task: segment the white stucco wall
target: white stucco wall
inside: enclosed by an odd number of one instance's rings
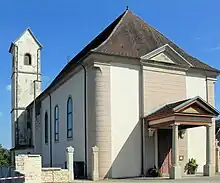
[[[198,164],[199,164],[197,172],[203,172],[203,167],[206,161],[206,131],[205,127],[195,127],[197,128],[192,128],[187,130],[188,145],[187,150],[188,148],[188,159],[191,158],[195,158]],[[186,79],[186,86],[187,98],[196,97],[194,96],[199,96],[205,100],[206,101],[206,78],[198,75],[187,74]]]
[[[18,107],[25,107],[31,103],[29,102],[32,102],[34,98],[34,85],[33,81],[37,79],[37,73],[39,74],[38,76],[38,80],[40,80],[40,73],[41,69],[40,62],[40,53],[39,46],[36,42],[32,36],[29,31],[25,31],[24,33],[15,43],[16,46],[12,52],[12,55],[14,55],[14,68],[12,68],[12,71],[16,71],[16,64],[17,62],[18,71],[22,73],[18,73],[18,103]],[[31,55],[31,65],[24,65],[24,57],[27,52]],[[36,96],[40,95],[41,89],[41,83],[37,82],[39,83],[36,83]],[[14,74],[12,80],[13,78],[12,84],[16,85],[16,74]],[[16,89],[16,86],[12,86],[13,89]],[[12,91],[15,92],[16,90]]]
[[[64,167],[64,163],[66,160],[66,147],[70,145],[74,147],[74,161],[84,161],[84,101],[84,96],[83,73],[82,71],[76,74],[53,92],[51,94],[52,116],[51,114],[52,120],[52,142],[53,162],[53,166],[58,166]],[[46,167],[50,162],[49,157],[49,144],[51,143],[45,144],[44,134],[45,130],[44,118],[46,110],[48,113],[48,121],[50,124],[50,114],[49,101],[50,103],[49,96],[42,101],[41,115],[43,132],[42,135],[43,163]],[[67,139],[67,101],[69,96],[71,96],[73,101],[73,139]],[[59,141],[54,143],[54,109],[57,104],[59,107]]]
[[[49,97],[46,97],[43,101],[42,99],[41,106],[41,121],[42,137],[42,157],[43,167],[49,167],[50,163],[50,151],[49,147],[50,148],[49,144],[50,134],[50,115],[49,111],[50,107],[50,101]],[[45,115],[46,111],[48,115],[48,142],[49,143],[45,144]]]
[[[25,72],[36,72],[37,70],[37,56],[40,57],[40,52],[38,52],[39,46],[34,39],[28,30],[27,29],[24,33],[15,43],[18,47],[18,54],[19,52],[18,58],[20,61],[18,64],[18,69]],[[30,66],[24,65],[23,59],[24,61],[24,56],[26,53],[30,53],[32,58],[32,65]],[[40,72],[40,67],[38,67],[38,72]],[[40,64],[39,62],[38,64]]]
[[[138,124],[139,118],[139,72],[137,69],[117,66],[111,66],[111,102],[111,106],[112,144],[112,177],[126,177],[139,176],[141,172],[141,131],[139,123]]]

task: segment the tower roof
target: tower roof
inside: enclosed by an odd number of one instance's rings
[[[11,50],[18,40],[27,32],[29,32],[32,37],[41,49],[43,46],[42,45],[38,40],[33,33],[30,28],[27,28],[16,40],[12,42],[10,46],[9,51],[11,54]]]

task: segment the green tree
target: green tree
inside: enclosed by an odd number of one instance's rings
[[[0,166],[10,166],[10,151],[9,150],[5,148],[0,144]]]

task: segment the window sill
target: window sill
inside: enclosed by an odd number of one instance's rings
[[[73,139],[73,137],[67,137],[67,141],[72,141]]]

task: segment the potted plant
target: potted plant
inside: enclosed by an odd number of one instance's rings
[[[185,172],[187,172],[187,174],[195,174],[196,170],[197,170],[198,164],[197,164],[195,159],[192,158],[188,160],[190,161],[186,164],[185,168]]]
[[[147,172],[147,176],[150,177],[162,177],[162,175],[159,169],[156,168],[156,166],[152,167],[154,168],[149,168]]]

